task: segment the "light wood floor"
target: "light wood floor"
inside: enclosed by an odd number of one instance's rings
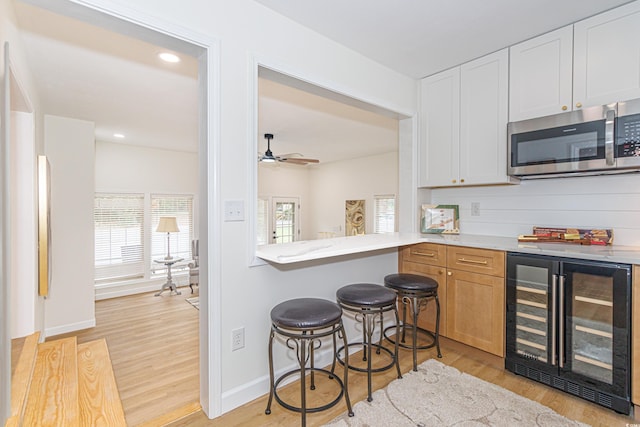
[[[181,409],[199,401],[197,310],[183,300],[188,296],[188,290],[181,296],[154,297],[153,293],[96,302],[97,327],[77,334],[79,343],[103,337],[107,340],[128,424],[134,426],[171,412],[180,413]],[[541,403],[570,418],[596,426],[624,426],[635,422],[631,417],[627,417],[551,388],[505,371],[502,359],[453,341],[442,338],[442,362],[482,379],[491,382]],[[264,415],[267,399],[266,395],[214,420],[209,420],[201,411],[170,424],[171,427],[192,426],[300,426],[300,415],[282,408],[274,401],[271,416]],[[352,404],[366,398],[366,375],[350,371],[349,387]],[[327,422],[347,410],[343,401],[329,410],[308,416],[308,426],[317,426]],[[384,387],[397,376],[392,369],[374,376],[374,390]],[[280,393],[282,398],[294,404],[300,391],[293,385]],[[402,373],[411,370],[411,353],[403,350],[400,356]],[[419,362],[436,357],[434,349],[418,352]],[[19,350],[22,340],[14,340],[14,356]],[[308,393],[310,405],[314,404],[313,393]]]
[[[596,426],[619,426],[624,427],[634,422],[633,418],[622,415],[551,388],[505,371],[502,359],[481,351],[447,339],[443,337],[442,342],[443,357],[440,361],[484,380],[493,383],[548,406],[566,417]],[[275,401],[272,405],[272,412],[269,416],[264,414],[268,396],[264,396],[214,420],[209,420],[201,411],[170,424],[171,427],[227,426],[300,426],[300,415],[279,406]],[[349,392],[353,404],[366,398],[366,374],[349,371]],[[318,426],[326,423],[347,410],[343,400],[336,406],[326,411],[307,415],[307,426]],[[382,388],[396,378],[395,369],[374,375],[374,389]],[[292,403],[299,401],[299,389],[293,384],[279,394],[283,399]],[[403,350],[400,355],[401,371],[406,374],[411,368],[411,353]],[[427,359],[436,357],[435,349],[418,352],[419,363]],[[314,393],[318,396],[319,385],[314,392],[308,392],[309,405],[318,404],[318,399],[314,399]]]
[[[151,293],[98,301],[96,303],[96,327],[77,333],[49,337],[48,340],[76,335],[79,343],[101,338],[106,338],[128,426],[134,426],[199,401],[198,311],[184,300],[191,296],[188,288],[181,288],[182,294],[170,296],[167,292],[157,298]]]

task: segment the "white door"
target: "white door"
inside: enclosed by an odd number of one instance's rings
[[[4,81],[0,110],[1,115],[0,120],[0,350],[0,423],[4,424],[10,414],[11,398],[11,349],[10,326],[10,300],[9,281],[10,273],[9,269],[10,263],[9,249],[10,245],[9,226],[10,228],[8,183],[9,177],[9,151],[10,131],[9,127],[10,119],[10,90],[9,43],[4,42]]]
[[[421,99],[419,161],[419,187],[433,187],[457,185],[458,181],[460,113],[460,67],[456,67],[421,80]]]
[[[507,169],[507,132],[508,106],[508,50],[505,49],[462,65],[461,70],[460,108],[459,181],[462,185],[503,183],[508,182]]]
[[[573,53],[573,25],[570,25],[510,47],[509,121],[517,121],[554,114],[572,109]]]
[[[611,103],[640,97],[640,2],[634,2],[579,22],[574,25],[574,92],[573,96],[574,108],[578,108]]]
[[[272,239],[271,243],[287,243],[299,240],[300,233],[299,220],[299,198],[290,198],[274,197],[272,200]]]

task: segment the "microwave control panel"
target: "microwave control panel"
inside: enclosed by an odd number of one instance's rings
[[[618,158],[625,157],[640,157],[640,114],[635,114],[617,118],[617,135],[616,139],[617,155]]]

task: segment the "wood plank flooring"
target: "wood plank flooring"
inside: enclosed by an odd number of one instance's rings
[[[182,294],[169,296],[167,292],[157,298],[151,293],[96,301],[96,327],[88,330],[48,338],[47,341],[75,335],[80,343],[102,338],[106,339],[119,392],[128,426],[135,426],[199,401],[198,310],[184,300],[191,296],[188,288],[181,288]]]
[[[617,426],[624,427],[635,422],[633,418],[621,415],[602,407],[516,375],[504,370],[503,359],[445,338],[441,342],[443,358],[438,360],[459,370],[493,383],[548,406],[566,417],[596,426],[609,427]],[[283,408],[275,402],[272,405],[272,414],[264,415],[267,399],[266,395],[213,420],[209,420],[201,411],[170,424],[171,427],[230,426],[256,427],[261,426],[300,426],[300,415]],[[367,387],[366,374],[349,371],[349,388],[352,404],[365,399]],[[317,426],[324,424],[346,411],[346,406],[343,401],[327,411],[307,415],[307,426]],[[385,387],[388,383],[396,378],[395,370],[389,370],[373,376],[373,390]],[[279,394],[286,401],[295,402],[300,390],[294,382]],[[412,369],[411,354],[408,350],[400,353],[401,371],[405,373]],[[436,357],[435,348],[418,352],[419,362]],[[314,392],[308,392],[309,404],[315,406],[319,400],[314,398]]]
[[[115,376],[121,395],[128,426],[134,426],[146,423],[176,427],[187,426],[300,426],[300,414],[286,410],[274,402],[271,416],[264,415],[267,399],[266,395],[211,421],[200,411],[169,424],[166,417],[159,424],[155,421],[164,414],[179,414],[185,408],[194,408],[199,400],[198,355],[198,311],[183,300],[189,296],[188,289],[183,295],[154,297],[153,293],[100,301],[96,303],[96,328],[74,334],[80,343],[100,338],[106,338],[113,363]],[[502,359],[451,340],[442,339],[442,362],[458,369],[539,402],[570,418],[596,426],[624,426],[635,423],[633,418],[620,415],[599,406],[505,371]],[[352,404],[366,398],[366,375],[350,371],[350,392]],[[317,426],[329,421],[346,410],[346,405],[342,402],[329,410],[308,416],[308,426]],[[389,370],[373,376],[373,389],[383,388],[396,377],[393,370]],[[284,399],[294,401],[300,394],[293,383],[280,393]],[[403,351],[400,356],[402,373],[411,370],[411,352]],[[435,357],[435,349],[418,352],[419,362]],[[17,339],[14,344],[17,351],[23,343]]]

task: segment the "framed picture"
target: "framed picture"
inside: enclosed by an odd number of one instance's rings
[[[348,236],[361,235],[365,234],[365,200],[346,200],[345,205],[345,235]]]
[[[421,233],[444,234],[459,234],[459,209],[458,205],[422,205],[421,224]]]

